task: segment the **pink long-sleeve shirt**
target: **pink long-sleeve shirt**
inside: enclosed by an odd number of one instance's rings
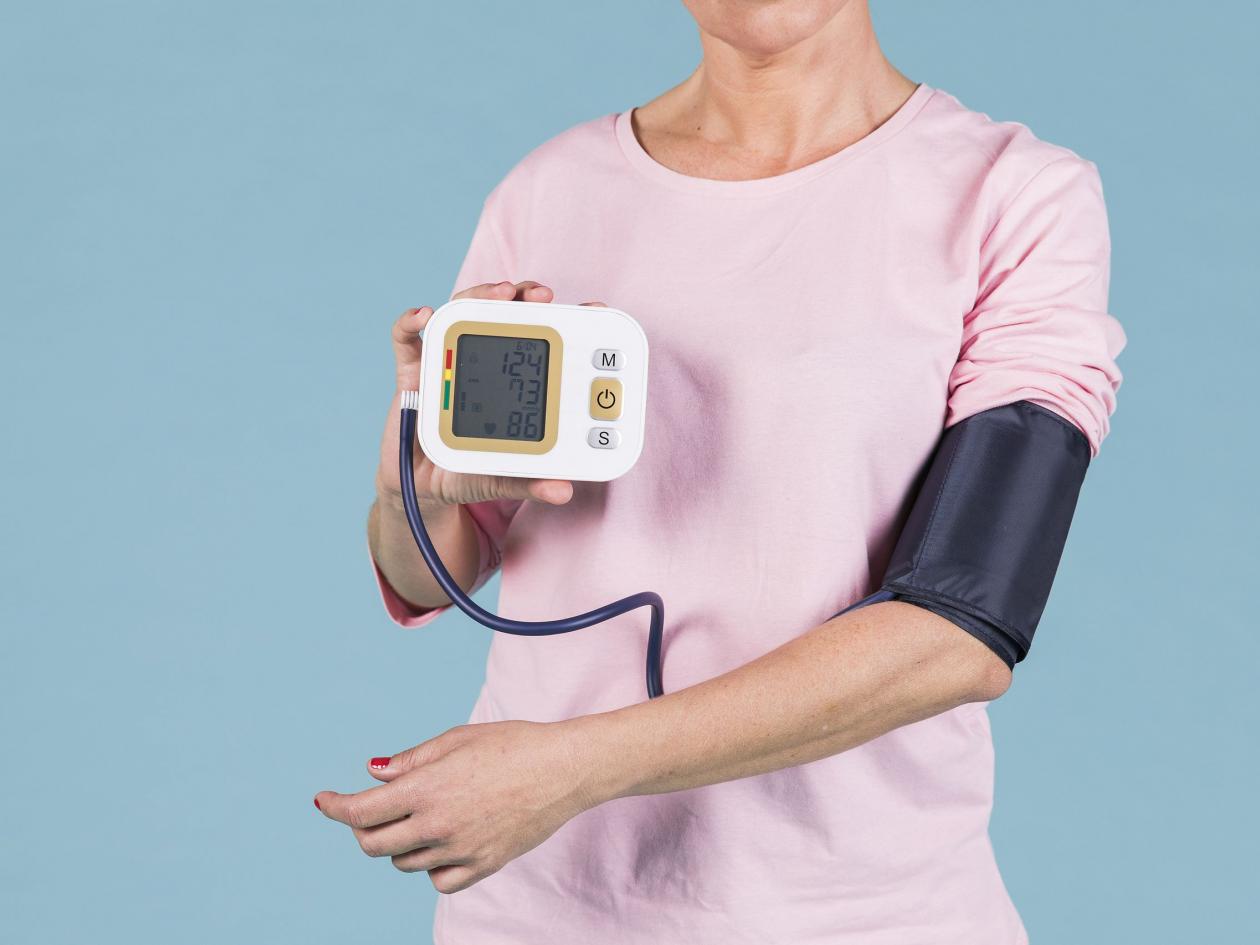
[[[877,586],[920,473],[944,427],[992,406],[1029,399],[1074,421],[1095,449],[1106,434],[1120,376],[1113,361],[1125,338],[1107,309],[1109,241],[1100,181],[1092,164],[1014,124],[996,122],[923,85],[886,124],[838,154],[780,176],[746,182],[685,177],[655,162],[636,141],[628,112],[583,124],[545,143],[514,168],[488,199],[457,285],[532,278],[554,288],[558,301],[600,300],[632,313],[648,333],[652,352],[646,448],[632,472],[610,484],[581,483],[565,508],[497,502],[471,507],[482,542],[482,579],[502,567],[500,612],[523,620],[567,617],[639,590],[656,589],[666,600],[665,688],[674,691],[731,670],[816,627]],[[672,794],[616,800],[581,814],[540,846],[470,889],[441,898],[434,936],[443,945],[602,945],[788,943],[795,945],[1012,945],[1027,940],[996,866],[987,831],[993,791],[993,751],[985,707],[968,704],[825,760],[752,778]],[[645,614],[638,612],[585,631],[540,639],[496,635],[472,720],[561,720],[642,700]],[[415,612],[381,581],[387,611],[404,626],[421,626],[441,611]]]

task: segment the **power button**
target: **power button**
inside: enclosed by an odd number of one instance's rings
[[[622,408],[622,385],[620,379],[600,377],[595,379],[592,384],[590,398],[590,414],[592,418],[602,420],[616,420],[621,416]]]

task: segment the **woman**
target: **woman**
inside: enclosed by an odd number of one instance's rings
[[[429,875],[442,897],[435,936],[447,943],[1018,943],[1026,937],[997,871],[986,830],[992,795],[992,750],[984,704],[1006,691],[1017,658],[947,614],[896,599],[833,617],[878,584],[923,470],[944,429],[995,406],[1027,400],[1070,422],[1096,451],[1113,409],[1122,332],[1106,312],[1108,234],[1094,166],[1012,124],[996,123],[898,72],[880,53],[865,0],[687,0],[700,29],[704,59],[691,77],[645,106],[575,127],[530,153],[490,195],[460,276],[458,296],[538,302],[600,300],[634,314],[651,338],[653,391],[646,450],[632,474],[606,486],[451,475],[417,459],[424,518],[446,562],[469,589],[503,565],[500,611],[526,620],[566,616],[648,587],[668,601],[664,697],[641,703],[642,613],[584,632],[538,639],[496,636],[472,723],[369,765],[383,786],[352,795],[318,794],[321,811],[351,826],[364,852]],[[414,547],[398,500],[396,401],[384,438],[369,540],[389,613],[406,627],[430,622],[446,605]],[[394,327],[398,390],[416,388],[425,308],[406,311]]]

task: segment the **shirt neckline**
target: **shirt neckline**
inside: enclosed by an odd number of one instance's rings
[[[925,84],[920,84],[906,101],[883,123],[859,140],[836,152],[810,164],[779,175],[747,180],[723,180],[695,177],[668,168],[649,155],[637,139],[632,126],[633,108],[615,115],[615,132],[622,151],[629,163],[642,174],[673,189],[686,192],[735,196],[749,196],[780,192],[814,179],[891,138],[908,124],[921,110],[936,91]]]

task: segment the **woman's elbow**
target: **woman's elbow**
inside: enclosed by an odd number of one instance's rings
[[[968,674],[970,680],[966,702],[986,702],[995,700],[1004,694],[1010,687],[1013,677],[1011,668],[993,651],[976,640],[977,646],[969,647]]]

